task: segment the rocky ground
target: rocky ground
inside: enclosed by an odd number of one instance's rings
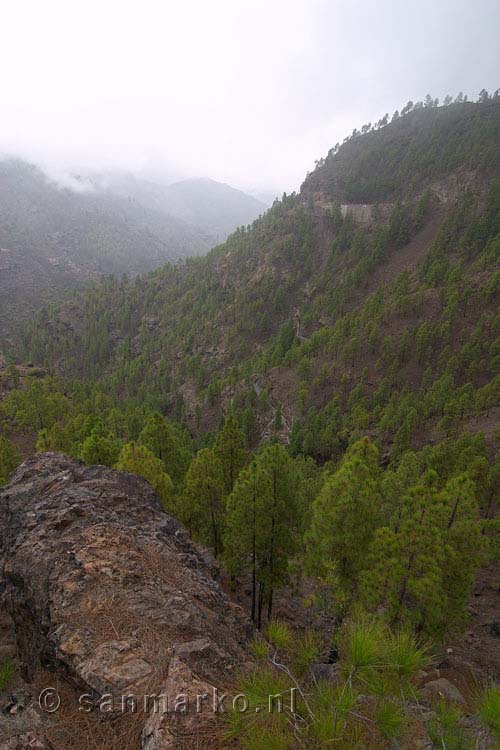
[[[0,494],[0,525],[4,531],[0,548],[3,653],[7,656],[13,652],[12,622],[15,628],[20,680],[2,698],[1,750],[50,747],[55,750],[89,748],[168,750],[181,747],[181,736],[210,736],[213,713],[210,706],[200,714],[195,709],[196,696],[227,688],[233,674],[249,660],[245,645],[252,631],[243,609],[230,601],[219,586],[217,566],[210,554],[192,544],[185,530],[163,511],[151,487],[140,478],[100,467],[90,467],[56,454],[41,454],[25,462]],[[189,697],[186,714],[140,709],[137,713],[123,712],[123,695],[133,695],[143,707],[144,695],[166,695],[170,709],[180,694]],[[41,715],[31,698],[47,687],[57,688],[61,698],[61,709],[50,713],[55,697],[49,695],[48,711]],[[97,712],[119,721],[98,721],[84,711],[79,698],[83,693]],[[103,696],[110,696],[104,707]]]
[[[192,543],[183,527],[165,513],[150,486],[143,479],[102,467],[87,467],[62,455],[46,453],[27,460],[0,494],[0,648],[0,665],[16,664],[17,674],[0,694],[0,750],[192,750],[196,747],[221,749],[218,718],[213,708],[215,694],[235,687],[238,672],[253,666],[247,645],[253,631],[245,612],[248,598],[244,583],[233,593],[228,580],[220,584],[218,567],[210,554]],[[429,705],[443,697],[463,705],[479,750],[490,750],[495,746],[475,717],[474,699],[485,680],[500,680],[500,601],[498,569],[488,568],[481,571],[468,608],[469,619],[464,636],[448,639],[436,656],[435,665],[418,677],[423,699]],[[275,613],[297,630],[313,626],[325,633],[325,644],[331,643],[335,632],[335,616],[320,606],[312,582],[301,579],[277,596]],[[419,717],[412,741],[403,750],[430,749],[429,738]],[[335,661],[327,649],[314,669],[320,677],[335,678]],[[180,695],[186,711],[173,710]],[[160,696],[165,702],[147,701],[145,696]],[[197,696],[208,695],[198,711]]]
[[[444,667],[468,669],[480,679],[491,679],[500,683],[500,569],[496,563],[480,570],[477,579],[467,610],[468,614],[468,620],[464,634],[450,639],[448,646],[451,652],[443,663]]]

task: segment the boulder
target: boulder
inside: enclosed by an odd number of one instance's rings
[[[0,493],[0,580],[1,604],[13,620],[21,674],[27,683],[39,682],[39,674],[53,673],[90,699],[97,711],[104,696],[111,696],[113,709],[122,704],[122,695],[143,696],[158,693],[173,694],[224,687],[236,671],[250,661],[245,646],[253,630],[244,612],[223,593],[218,578],[218,568],[210,553],[194,545],[184,527],[165,512],[150,485],[141,478],[100,466],[90,467],[59,454],[47,453],[35,456],[21,465]],[[173,747],[169,726],[183,721],[169,712],[163,717],[144,716],[143,741],[137,747],[163,749]]]
[[[465,705],[465,699],[457,687],[447,679],[441,677],[441,678],[427,682],[421,690],[423,697],[431,702],[442,700],[449,702]]]

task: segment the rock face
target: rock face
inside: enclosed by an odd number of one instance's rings
[[[225,596],[218,582],[216,565],[209,553],[192,544],[184,528],[164,511],[149,484],[138,477],[101,467],[89,467],[61,455],[47,452],[25,462],[0,494],[0,525],[3,531],[0,545],[0,581],[1,603],[14,622],[18,655],[23,677],[28,683],[36,682],[41,670],[56,673],[80,693],[88,694],[94,706],[100,707],[104,695],[112,695],[111,718],[124,695],[132,694],[140,701],[146,694],[168,694],[169,700],[182,693],[191,694],[224,688],[233,673],[248,660],[244,645],[252,630],[242,610]],[[188,734],[197,716],[174,716],[169,712],[144,716],[144,728],[137,746],[157,750],[175,747],[174,728],[181,722]]]

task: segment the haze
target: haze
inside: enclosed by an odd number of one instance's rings
[[[315,160],[356,127],[401,107],[409,99],[423,99],[427,93],[440,97],[462,90],[474,99],[483,86],[491,91],[500,86],[500,14],[498,0],[425,0],[397,3],[386,0],[229,0],[168,2],[111,0],[4,2],[2,6],[0,151],[37,161],[55,176],[80,169],[122,168],[149,174],[164,174],[171,179],[206,175],[244,189],[279,193],[297,188]]]

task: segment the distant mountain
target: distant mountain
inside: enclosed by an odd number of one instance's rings
[[[482,429],[491,441],[498,427],[500,327],[500,101],[498,97],[491,101],[416,109],[382,128],[354,136],[327,155],[305,181],[300,191],[278,201],[249,229],[241,229],[204,257],[156,271],[148,279],[95,286],[59,309],[42,314],[26,338],[25,356],[62,374],[97,379],[116,397],[143,398],[144,392],[153,393],[168,414],[182,414],[193,433],[216,430],[221,411],[235,403],[254,440],[268,439],[273,424],[282,424],[282,438],[320,461],[333,459],[358,435],[368,433],[395,454],[444,436]]]
[[[259,200],[229,186],[210,179],[193,179],[175,183],[167,188],[167,203],[168,211],[173,215],[187,222],[200,224],[213,234],[219,242],[225,240],[229,233],[239,226],[250,223],[268,207]]]
[[[76,190],[62,186],[51,180],[38,167],[19,160],[0,161],[0,337],[12,331],[13,323],[47,301],[102,274],[132,275],[153,270],[167,262],[205,253],[239,225],[253,220],[266,206],[242,192],[209,180],[195,180],[170,186],[159,185],[124,174],[101,175],[71,178]]]
[[[199,227],[208,234],[211,246],[224,241],[238,226],[250,224],[270,205],[228,185],[208,178],[189,179],[167,185],[138,178],[129,174],[115,173],[95,178],[95,185],[102,190],[106,190],[115,195],[129,198],[145,208],[155,210],[181,220],[192,226]]]

